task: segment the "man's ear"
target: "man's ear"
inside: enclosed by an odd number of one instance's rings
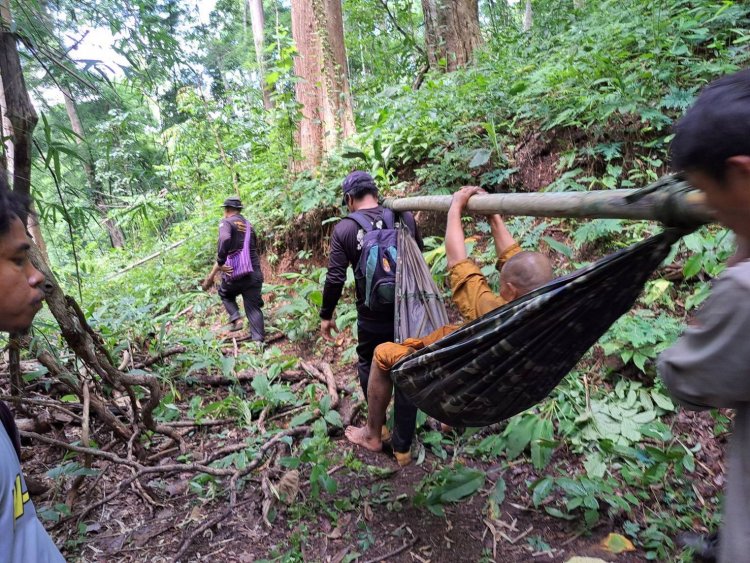
[[[500,289],[500,296],[508,302],[515,300],[519,295],[518,289],[510,282],[502,282]]]
[[[726,159],[725,164],[727,174],[734,175],[750,179],[750,156],[746,155],[736,155]]]

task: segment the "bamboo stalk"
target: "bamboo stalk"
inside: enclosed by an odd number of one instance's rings
[[[162,250],[152,254],[126,267],[119,271],[114,273],[105,279],[105,281],[109,281],[131,270],[136,268],[165,253],[183,244],[189,240],[186,238],[170,245]]]
[[[573,192],[516,193],[475,195],[468,202],[466,212],[487,215],[494,214],[517,215],[541,217],[594,218],[612,218],[659,221],[670,226],[687,226],[708,223],[714,221],[713,212],[707,207],[703,194],[697,190],[685,190],[685,184],[679,183],[669,187],[643,192],[637,197],[631,197],[642,190],[632,189]],[[386,198],[383,205],[398,212],[409,211],[448,211],[452,196],[417,196],[404,198]]]

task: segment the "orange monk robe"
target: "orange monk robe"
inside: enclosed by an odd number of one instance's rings
[[[449,279],[451,287],[452,299],[459,310],[465,322],[470,322],[506,304],[507,301],[492,291],[486,279],[474,261],[468,258],[452,266],[449,272]],[[374,360],[380,369],[388,371],[400,360],[407,355],[432,344],[460,328],[461,324],[451,324],[441,327],[428,335],[421,338],[409,338],[400,343],[387,342],[376,347],[374,355]],[[513,256],[522,251],[517,243],[505,249],[497,262],[496,266],[499,272],[503,265]]]

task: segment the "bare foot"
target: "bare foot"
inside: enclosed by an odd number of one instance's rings
[[[375,437],[369,436],[368,429],[366,426],[360,427],[350,426],[346,428],[345,433],[346,438],[352,443],[363,447],[369,450],[376,452],[382,451],[382,442],[379,435]]]

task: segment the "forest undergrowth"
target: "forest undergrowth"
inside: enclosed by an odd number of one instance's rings
[[[159,402],[148,384],[125,386],[102,377],[70,350],[48,311],[38,315],[23,364],[24,395],[15,406],[24,437],[24,466],[38,511],[68,558],[86,561],[196,560],[259,561],[566,561],[576,555],[619,561],[691,561],[674,543],[680,530],[716,530],[724,476],[723,453],[731,422],[726,411],[691,413],[677,408],[656,376],[655,357],[675,339],[734,249],[728,232],[711,225],[684,237],[650,280],[633,310],[620,319],[543,403],[496,426],[444,432],[421,414],[412,465],[401,470],[389,456],[351,448],[342,429],[366,414],[354,376],[356,324],[351,273],[336,319],[341,331],[333,345],[318,337],[328,235],[340,215],[340,181],[353,168],[369,169],[386,195],[447,194],[468,183],[496,192],[604,190],[644,186],[665,173],[672,126],[707,81],[748,64],[750,8],[741,3],[700,1],[600,2],[584,10],[541,10],[532,34],[496,22],[473,66],[450,73],[427,73],[418,91],[412,88],[414,69],[353,76],[358,131],[312,172],[291,173],[298,152],[292,136],[299,109],[294,101],[291,39],[277,21],[268,70],[274,80],[273,110],[262,111],[256,90],[227,80],[220,95],[186,84],[169,92],[169,114],[158,127],[144,95],[127,81],[111,83],[111,98],[81,103],[82,111],[97,123],[89,144],[100,149],[96,169],[115,203],[106,216],[119,224],[129,244],[112,250],[84,185],[76,135],[66,127],[62,105],[48,107],[36,136],[34,197],[50,245],[49,258],[61,286],[80,303],[80,316],[97,349],[121,372],[160,388]],[[217,295],[200,291],[199,282],[213,263],[221,200],[237,190],[261,239],[269,340],[265,349],[226,333]],[[508,226],[523,248],[548,252],[560,276],[659,231],[657,224],[615,220],[583,220],[508,218]],[[425,257],[439,286],[445,287],[446,267],[442,215],[419,215],[426,238]],[[498,283],[486,220],[466,218],[467,247],[496,289]],[[85,380],[80,396],[67,384]],[[353,1],[344,6],[362,19]],[[140,423],[136,411],[153,419]]]

